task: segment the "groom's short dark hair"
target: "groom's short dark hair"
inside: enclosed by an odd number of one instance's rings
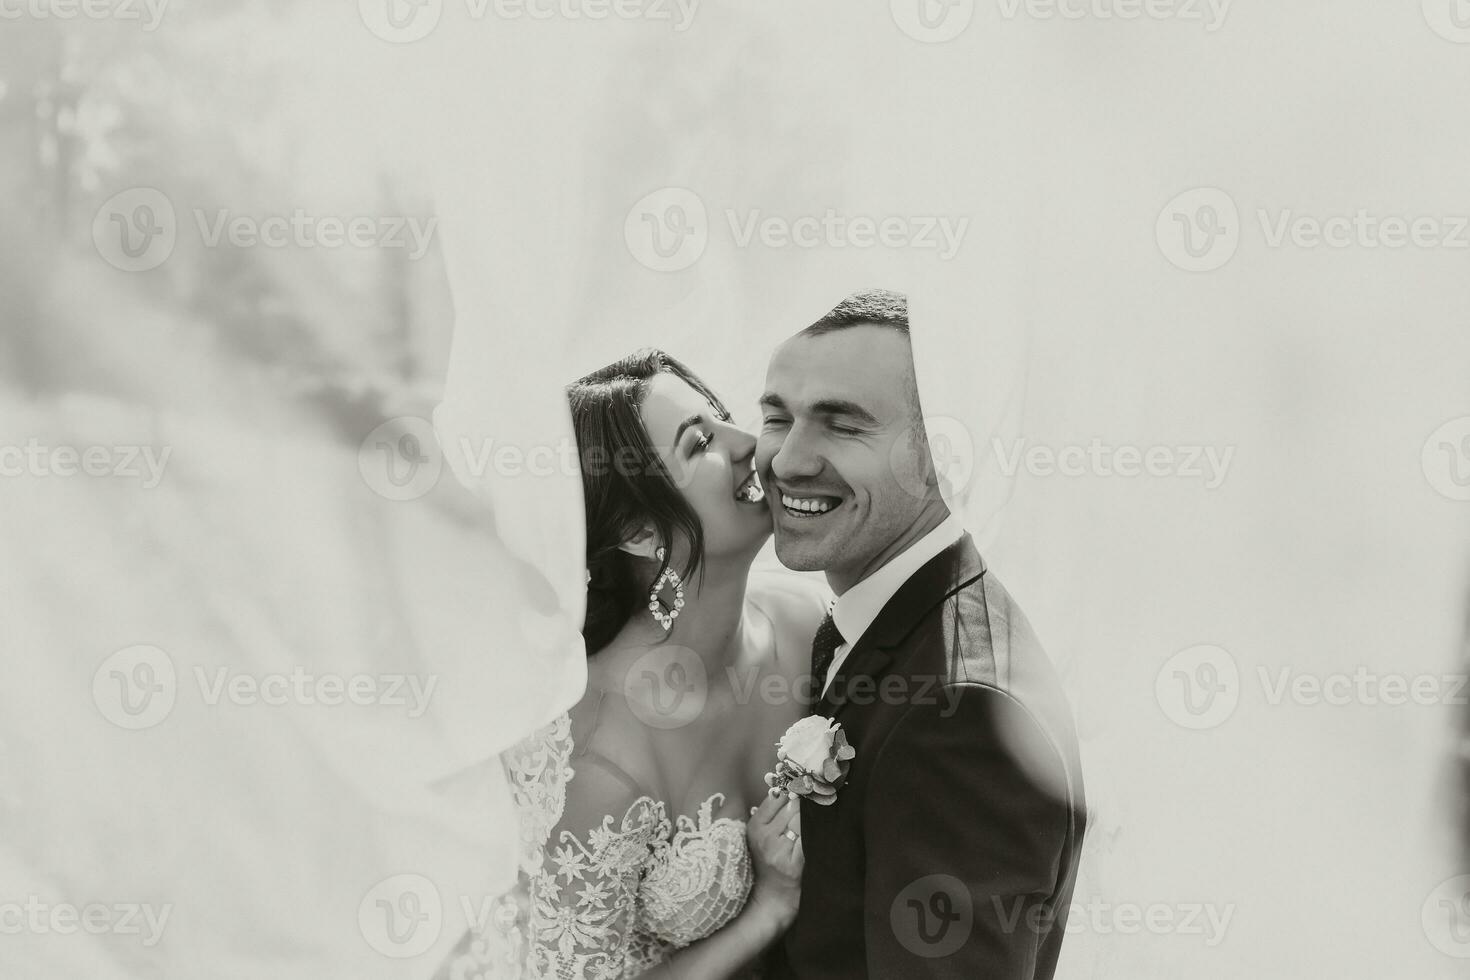
[[[800,332],[798,337],[813,337],[825,335],[854,326],[873,325],[894,329],[906,338],[910,338],[907,301],[905,294],[890,290],[874,288],[852,293],[821,318]],[[908,375],[908,397],[917,432],[923,433],[923,412],[912,363]]]
[[[868,289],[852,293],[821,318],[800,332],[802,336],[816,336],[859,325],[870,324],[890,327],[907,336],[909,332],[907,299],[905,294],[883,289]]]

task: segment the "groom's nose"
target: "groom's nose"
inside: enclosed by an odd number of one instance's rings
[[[769,461],[769,467],[772,475],[778,480],[794,480],[813,477],[821,472],[824,464],[822,459],[808,440],[803,438],[799,425],[785,432]]]

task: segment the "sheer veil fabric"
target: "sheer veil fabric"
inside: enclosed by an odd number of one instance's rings
[[[1016,223],[1013,237],[973,233],[974,196],[1017,162],[990,154],[994,169],[974,166],[976,136],[962,127],[935,127],[933,106],[916,117],[901,108],[915,95],[852,66],[925,56],[893,45],[888,22],[844,37],[837,49],[825,43],[832,25],[849,21],[830,4],[804,10],[759,4],[705,9],[686,31],[667,25],[609,20],[598,26],[547,22],[534,31],[449,30],[436,35],[414,74],[417,139],[433,181],[455,312],[453,355],[434,427],[453,472],[484,506],[502,545],[533,572],[515,587],[539,595],[539,604],[506,642],[486,643],[506,686],[527,696],[505,726],[529,733],[530,771],[514,753],[504,757],[521,805],[522,879],[542,862],[569,770],[555,762],[555,719],[582,695],[585,655],[577,635],[585,602],[580,487],[564,384],[639,347],[660,347],[685,361],[723,395],[739,422],[755,430],[767,361],[777,345],[859,288],[883,287],[908,293],[921,398],[948,499],[982,543],[994,534],[1013,483],[983,450],[989,438],[1016,430],[1024,396],[1025,332],[1017,314],[1027,294],[1022,194],[1004,208],[989,204],[991,221]],[[485,465],[488,448],[553,451],[559,464],[540,474]],[[811,235],[851,247],[812,248]],[[892,233],[884,246],[875,237],[886,219]]]

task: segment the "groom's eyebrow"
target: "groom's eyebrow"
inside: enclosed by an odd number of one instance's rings
[[[875,426],[879,425],[878,419],[860,405],[846,399],[825,398],[813,402],[810,407],[810,413],[824,417],[843,416],[864,424]],[[783,399],[773,392],[767,392],[760,398],[760,405],[779,411],[789,411]]]
[[[868,425],[878,425],[878,419],[865,409],[856,403],[842,399],[820,399],[812,404],[811,408],[812,414],[824,416],[843,416]]]

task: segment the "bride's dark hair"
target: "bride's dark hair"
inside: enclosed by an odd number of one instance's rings
[[[690,544],[687,568],[677,570],[686,581],[697,573],[703,557],[703,531],[697,516],[665,468],[641,418],[641,408],[649,381],[662,372],[675,375],[708,399],[720,413],[727,414],[723,404],[704,382],[679,360],[657,349],[643,349],[581,378],[567,387],[584,488],[587,569],[590,573],[586,614],[582,631],[589,656],[609,644],[636,611],[646,608],[648,589],[672,559],[672,548],[653,574],[640,573],[637,561],[619,546],[643,527],[651,524],[661,542],[668,544],[681,535]]]

